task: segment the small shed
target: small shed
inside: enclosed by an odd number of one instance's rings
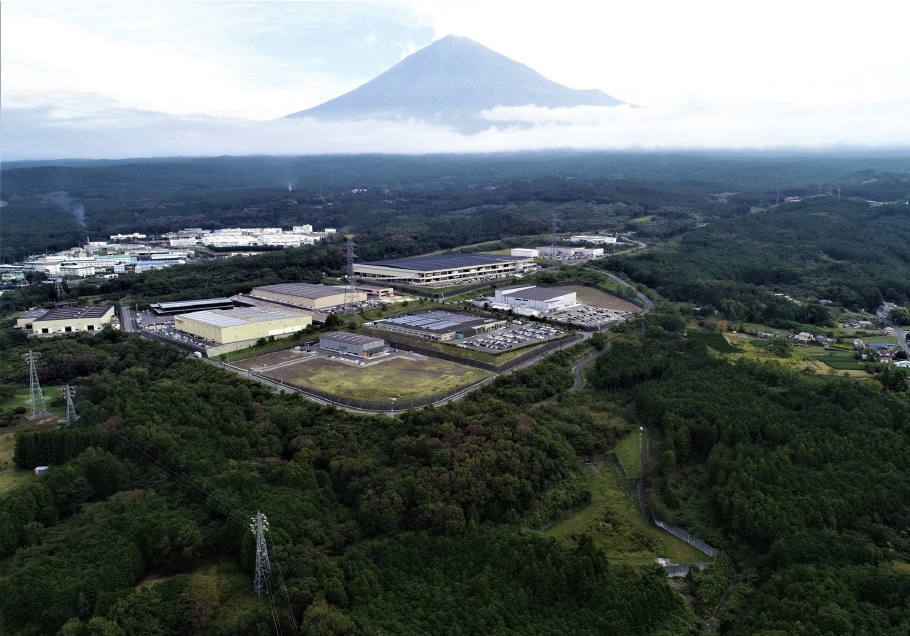
[[[40,476],[45,474],[49,469],[49,466],[43,465],[45,466],[36,466],[34,469],[34,473],[36,476]]]

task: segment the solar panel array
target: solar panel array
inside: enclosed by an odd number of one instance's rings
[[[395,318],[391,318],[383,321],[384,322],[402,325],[435,331],[440,331],[450,329],[457,326],[478,321],[478,317],[467,314],[461,315],[443,311],[432,311],[426,313],[414,315],[408,315]]]

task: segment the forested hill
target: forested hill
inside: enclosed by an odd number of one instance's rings
[[[910,629],[910,538],[910,399],[906,373],[895,370],[882,380],[860,384],[849,378],[815,377],[775,363],[742,358],[735,364],[678,333],[656,333],[617,344],[599,360],[592,381],[603,390],[628,397],[640,420],[662,443],[650,484],[661,496],[652,503],[661,516],[672,518],[695,534],[714,540],[737,552],[741,573],[720,616],[720,633],[735,636],[783,634],[898,636]],[[720,526],[723,534],[715,535],[709,518]]]
[[[799,155],[764,153],[590,153],[568,152],[469,156],[435,155],[418,157],[392,156],[234,157],[104,162],[53,162],[49,165],[2,164],[3,235],[0,248],[3,261],[81,244],[87,235],[96,240],[118,233],[158,234],[187,227],[221,228],[242,225],[290,226],[303,223],[401,240],[403,235],[425,252],[429,246],[421,231],[443,231],[442,247],[452,248],[477,241],[457,223],[462,211],[516,208],[510,222],[516,235],[547,233],[552,212],[559,212],[562,232],[586,232],[595,229],[636,230],[650,236],[671,236],[693,226],[688,217],[698,214],[703,220],[748,212],[751,206],[767,206],[782,189],[784,196],[819,190],[834,192],[842,185],[843,195],[890,201],[910,196],[902,170],[908,168],[906,155],[881,153],[829,155]],[[623,205],[629,214],[585,211],[588,206]],[[429,221],[446,217],[458,227],[457,233]],[[631,220],[651,216],[650,223],[631,224]],[[73,213],[81,205],[85,216]]]
[[[639,255],[612,259],[609,264],[671,299],[721,311],[728,318],[741,321],[765,321],[772,319],[824,324],[824,310],[817,305],[793,303],[773,294],[784,294],[801,299],[826,299],[849,308],[873,310],[885,300],[902,304],[910,302],[910,206],[901,204],[876,206],[829,196],[812,198],[736,218],[716,221]]]

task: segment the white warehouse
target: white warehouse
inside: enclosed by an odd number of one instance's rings
[[[576,292],[564,289],[554,288],[545,288],[533,286],[517,286],[495,290],[495,302],[505,304],[517,308],[528,308],[543,312],[548,312],[563,309],[577,305]]]

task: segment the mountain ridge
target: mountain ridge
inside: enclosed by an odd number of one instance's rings
[[[499,106],[537,106],[554,108],[586,105],[595,106],[620,106],[623,102],[597,89],[579,90],[566,87],[550,80],[528,67],[467,38],[449,35],[414,53],[372,80],[349,92],[314,107],[287,115],[288,118],[305,117],[330,120],[389,119],[400,120],[415,119],[473,129],[493,124],[482,118],[481,112]]]

